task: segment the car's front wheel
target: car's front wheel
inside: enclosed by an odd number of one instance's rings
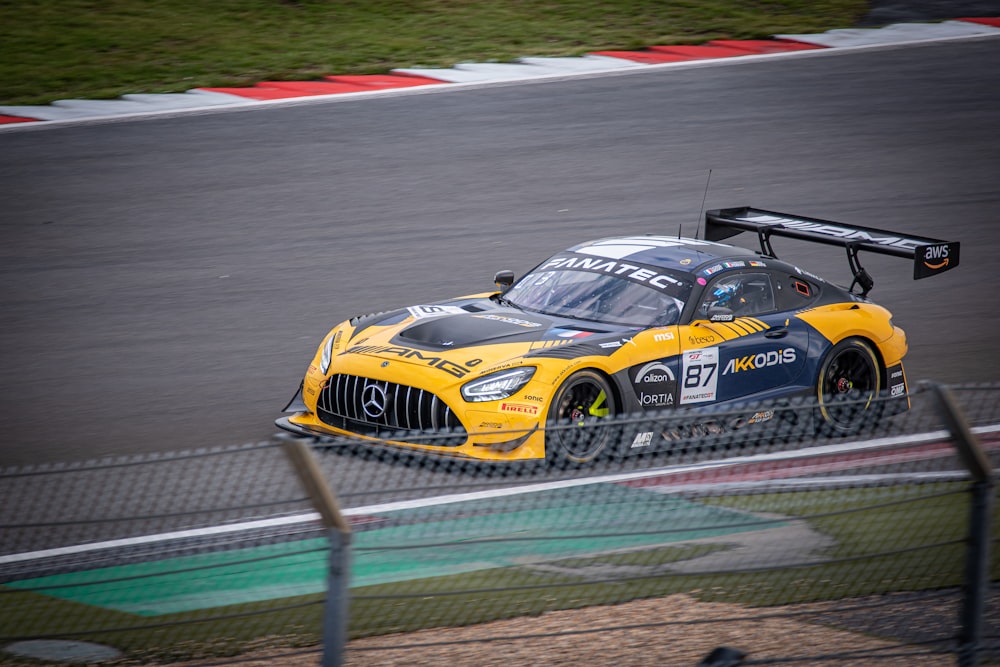
[[[600,373],[590,370],[582,370],[573,374],[559,387],[551,404],[546,430],[546,458],[555,462],[576,464],[589,463],[613,447],[615,438],[615,429],[599,422],[615,416],[617,409],[613,392],[608,381]]]
[[[817,391],[821,432],[830,435],[851,435],[877,420],[881,405],[878,399],[881,388],[880,363],[870,343],[861,339],[853,338],[842,341],[832,348],[823,360],[819,373]]]

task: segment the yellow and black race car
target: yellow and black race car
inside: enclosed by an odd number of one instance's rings
[[[931,276],[958,266],[960,244],[751,208],[733,208],[706,212],[704,240],[651,235],[608,238],[582,243],[551,256],[517,281],[509,270],[496,274],[497,291],[353,318],[336,326],[323,340],[296,395],[276,425],[297,434],[322,438],[349,436],[385,446],[471,459],[504,460],[548,459],[584,463],[607,453],[625,453],[675,445],[667,432],[600,428],[601,421],[632,415],[669,414],[763,403],[801,394],[818,398],[817,425],[832,433],[851,434],[876,417],[884,396],[907,409],[907,386],[902,361],[908,349],[904,332],[892,323],[889,312],[866,298],[874,282],[857,259],[860,250],[912,259],[915,279]],[[845,289],[775,257],[771,237],[788,237],[845,247],[855,280]],[[758,235],[759,252],[718,242],[745,230]],[[772,420],[775,412],[764,409],[740,418],[740,426]]]

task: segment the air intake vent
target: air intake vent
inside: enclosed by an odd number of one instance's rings
[[[564,359],[573,359],[585,356],[594,355],[604,355],[607,353],[596,345],[576,343],[576,344],[565,345],[535,350],[527,354],[528,357],[542,357]]]
[[[344,374],[332,375],[321,390],[317,406],[317,417],[326,424],[361,435],[404,441],[447,446],[457,446],[464,443],[464,437],[465,429],[449,407],[433,393],[405,385]],[[451,437],[433,438],[435,432],[451,432]]]

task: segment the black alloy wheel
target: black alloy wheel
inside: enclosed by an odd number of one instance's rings
[[[869,342],[852,337],[839,343],[824,358],[819,373],[817,397],[819,402],[820,432],[827,435],[854,435],[867,425],[872,425],[878,418],[881,408],[879,397],[881,386],[880,363]]]
[[[611,426],[600,426],[600,421],[615,417],[617,410],[614,394],[604,376],[592,370],[582,370],[569,377],[558,390],[551,404],[546,433],[546,458],[556,462],[575,464],[590,463],[614,446],[615,430]]]

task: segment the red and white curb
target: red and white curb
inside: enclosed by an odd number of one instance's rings
[[[316,81],[287,82],[267,81],[245,88],[200,88],[173,94],[128,94],[113,100],[65,99],[42,106],[0,106],[0,128],[45,121],[70,121],[176,112],[182,110],[254,105],[270,101],[334,95],[364,95],[419,86],[515,81],[611,72],[724,58],[786,55],[809,50],[858,48],[1000,35],[1000,17],[994,18],[964,18],[936,23],[905,23],[870,29],[838,29],[819,34],[781,34],[767,40],[718,40],[695,46],[652,46],[639,51],[598,51],[579,57],[524,57],[513,63],[460,63],[451,68],[399,68],[386,75],[354,75],[328,76]]]

